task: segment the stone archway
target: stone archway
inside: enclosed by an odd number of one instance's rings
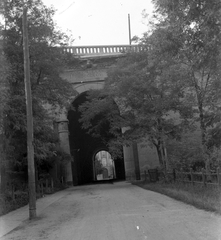
[[[80,117],[80,113],[78,110],[79,105],[85,101],[86,101],[87,92],[82,92],[84,93],[79,94],[72,103],[72,108],[68,112],[67,117],[69,124],[69,134],[70,152],[73,157],[74,161],[72,165],[72,172],[74,185],[81,184],[89,183],[94,181],[94,168],[92,159],[96,149],[107,149],[107,147],[101,138],[95,138],[88,134],[86,130],[81,128],[81,124],[79,121]],[[116,175],[116,179],[125,179],[124,158],[119,158],[115,159]],[[103,136],[101,137],[110,138],[114,137],[109,132],[109,126],[107,125],[102,132]]]
[[[123,161],[116,161],[116,163],[120,165],[115,169],[125,169],[126,180],[131,180],[138,179],[142,178],[142,173],[150,168],[154,168],[159,166],[159,162],[157,152],[154,148],[147,143],[145,143],[146,147],[143,147],[144,144],[137,144],[135,143],[130,146],[124,146],[123,149],[124,157]],[[74,69],[68,69],[61,74],[61,77],[71,83],[76,91],[77,97],[76,95],[73,102],[77,102],[86,92],[92,89],[102,89],[104,85],[105,81],[107,77],[107,72],[108,66],[114,65],[114,61],[111,59],[109,63],[109,59],[100,59],[98,66],[90,68]],[[58,132],[62,148],[68,153],[72,153],[71,154],[75,160],[82,157],[81,151],[77,144],[73,145],[71,139],[74,139],[71,128],[72,130],[73,126],[69,118],[67,120],[67,112],[66,110],[61,114],[59,116],[59,120],[57,121],[58,129],[62,129],[58,131]],[[78,179],[82,179],[77,161],[73,161],[66,164],[66,174],[65,179],[67,183],[72,184],[73,182],[76,184],[82,182]],[[118,176],[122,176],[122,171],[118,171]],[[89,176],[86,182],[93,178],[93,173],[91,179]],[[81,137],[81,133],[76,135]],[[91,157],[90,153],[89,155],[84,157]],[[78,121],[76,123],[79,127]],[[65,131],[63,129],[65,125]],[[68,139],[70,140],[70,145],[68,140]],[[74,141],[77,143],[79,141]],[[101,145],[98,147],[102,147]]]
[[[94,181],[107,180],[112,180],[116,179],[116,175],[115,162],[111,155],[105,147],[105,149],[99,148],[94,152],[92,160],[93,162]]]

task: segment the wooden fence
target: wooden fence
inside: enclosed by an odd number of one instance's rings
[[[191,169],[189,172],[173,170],[172,172],[167,172],[167,178],[171,181],[176,182],[180,182],[194,185],[196,184],[200,184],[204,186],[212,186],[221,187],[221,173],[219,168],[217,168],[215,172],[211,172],[210,174],[205,173],[207,172],[203,168],[201,172],[195,172]],[[165,178],[165,173],[160,171],[159,171],[155,170],[151,170],[145,171],[142,175],[142,180],[146,181],[148,180],[152,182],[155,182],[161,179]]]
[[[37,197],[41,197],[47,194],[53,193],[55,191],[54,182],[52,178],[46,178],[48,179],[43,179],[39,180],[36,184],[36,191]],[[17,196],[18,195],[22,193],[27,193],[28,195],[28,183],[26,182],[20,182],[12,180],[13,181],[8,182],[7,185],[7,191],[11,196],[12,199],[15,200]]]
[[[40,197],[44,196],[44,194],[46,194],[53,193],[54,191],[54,183],[53,178],[48,178],[50,179],[43,179],[39,180],[37,184],[36,185],[36,189],[37,187],[36,191],[39,196],[40,194]]]

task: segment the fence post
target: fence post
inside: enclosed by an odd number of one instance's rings
[[[51,178],[51,192],[55,191],[54,190],[54,185],[53,178]]]
[[[202,168],[202,175],[203,185],[206,186],[205,172],[205,169]]]
[[[193,169],[192,168],[190,169],[191,181],[192,185],[194,185],[193,173]]]
[[[11,184],[12,196],[12,200],[15,200],[15,190],[14,181],[12,181]]]
[[[184,175],[183,168],[181,168],[181,180],[183,184],[184,182]]]
[[[217,178],[218,188],[220,188],[220,181],[221,183],[220,174],[219,167],[217,167]]]
[[[41,195],[44,196],[44,189],[43,182],[41,182]]]
[[[48,193],[48,179],[46,179],[46,193]]]
[[[145,183],[147,180],[147,174],[145,169],[144,171],[144,177]]]
[[[62,175],[61,180],[62,186],[64,181],[63,176]]]
[[[40,186],[40,184],[38,180],[37,189],[37,194],[41,195]]]
[[[173,179],[175,183],[176,181],[176,171],[177,170],[173,169]]]

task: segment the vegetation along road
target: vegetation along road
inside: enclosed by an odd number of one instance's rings
[[[13,239],[18,240],[25,239],[29,240],[34,239],[57,239],[68,240],[72,239],[77,240],[135,240],[139,239],[162,240],[178,240],[189,240],[193,239],[196,240],[201,239],[210,240],[221,239],[221,217],[212,213],[197,209],[192,206],[182,203],[160,194],[151,191],[145,190],[125,182],[120,182],[112,184],[103,184],[75,187],[68,189],[69,194],[53,203],[40,214],[36,220],[24,222],[23,225],[0,239],[5,240]]]

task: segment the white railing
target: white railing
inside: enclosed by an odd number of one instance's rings
[[[113,55],[125,53],[129,51],[136,52],[142,51],[146,49],[144,46],[138,45],[104,45],[102,46],[81,46],[63,47],[62,50],[64,52],[71,53],[75,55],[82,56],[105,55]]]

